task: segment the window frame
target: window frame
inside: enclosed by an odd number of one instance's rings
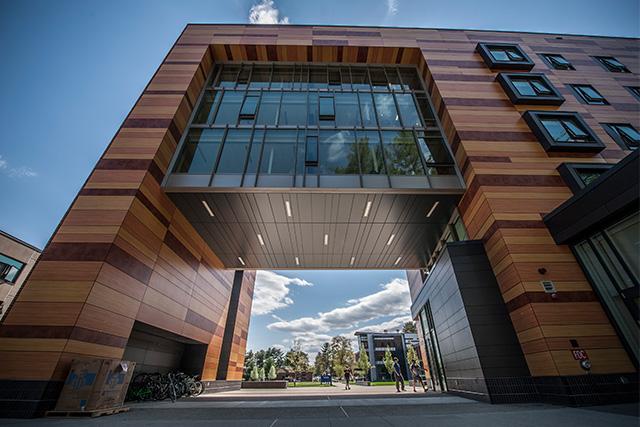
[[[566,100],[543,73],[498,73],[496,79],[501,86],[513,104],[557,105],[560,105]],[[534,96],[521,94],[513,83],[513,79],[519,79],[537,81],[542,81],[545,86],[551,91],[551,95],[540,95]]]
[[[15,285],[20,277],[25,268],[27,263],[14,258],[3,253],[0,253],[1,255],[9,260],[13,261],[18,264],[21,264],[20,268],[18,268],[13,280],[8,280],[4,277],[0,277],[0,283],[5,283]],[[6,265],[10,267],[15,267],[17,266],[5,263],[0,260],[0,265]]]
[[[478,52],[487,66],[491,69],[530,70],[534,67],[534,63],[518,44],[508,43],[481,42],[476,45],[476,52]],[[503,50],[511,49],[516,51],[525,59],[522,61],[511,61],[497,60],[490,52],[491,48],[500,48]]]
[[[595,169],[602,170],[604,174],[614,166],[613,164],[601,163],[581,163],[567,162],[559,165],[557,169],[563,180],[571,190],[575,194],[590,186],[594,183],[586,185],[581,177],[578,172],[582,169]],[[599,176],[596,181],[600,179]]]
[[[570,71],[575,71],[575,66],[566,58],[562,54],[556,53],[542,53],[540,55],[544,62],[554,70]],[[562,58],[569,64],[565,66],[559,64],[556,65],[550,57],[554,56],[558,56]]]
[[[625,86],[625,87],[631,94],[631,95],[639,101],[640,101],[640,86]]]
[[[587,84],[568,84],[569,88],[571,89],[580,103],[588,105],[611,105],[606,99],[593,85]],[[586,93],[584,93],[583,87],[587,87],[591,89],[601,97],[601,102],[596,100]]]
[[[611,56],[592,56],[593,59],[604,69],[610,72],[619,73],[631,73],[627,66],[625,65],[615,57]],[[621,64],[621,67],[614,66],[610,66],[606,61],[608,59],[612,59]]]
[[[528,110],[522,116],[540,143],[547,152],[555,152],[559,151],[566,152],[591,152],[596,153],[602,151],[605,147],[604,143],[600,140],[594,132],[577,112],[553,111],[538,111]],[[556,141],[551,135],[541,121],[546,118],[550,118],[558,120],[565,119],[570,119],[579,125],[582,131],[592,140],[587,142],[570,142]]]
[[[629,126],[633,128],[637,132],[639,132],[636,127],[629,123],[603,123],[602,125],[605,130],[610,137],[624,150],[628,150],[633,151],[638,150],[638,148],[633,148],[626,143],[625,140],[615,128],[617,126]]]

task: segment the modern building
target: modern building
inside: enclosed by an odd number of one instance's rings
[[[376,269],[407,269],[425,357],[437,388],[493,401],[539,399],[573,403],[622,398],[635,389],[638,360],[629,337],[638,331],[636,306],[619,301],[637,301],[637,201],[609,200],[603,183],[594,176],[626,158],[638,146],[640,49],[638,39],[526,33],[402,28],[305,26],[188,25],[171,49],[84,184],[0,326],[0,407],[5,414],[30,416],[54,404],[72,359],[79,357],[145,357],[173,347],[180,356],[162,358],[165,368],[185,367],[202,374],[208,388],[237,387],[241,377],[256,269]],[[621,268],[628,278],[599,274]],[[599,257],[609,249],[620,266]],[[616,226],[622,212],[630,222]],[[597,214],[582,209],[597,206]]]
[[[30,271],[33,267],[41,252],[41,250],[11,235],[0,230],[0,318],[1,320],[11,303],[20,289]]]
[[[413,333],[391,332],[374,332],[360,331],[355,333],[358,339],[359,351],[366,351],[371,364],[370,381],[389,381],[393,379],[387,370],[384,363],[384,359],[387,348],[394,358],[398,358],[402,374],[406,380],[410,380],[411,378],[407,353],[409,347],[413,347],[419,357],[421,356],[420,352],[418,335]]]

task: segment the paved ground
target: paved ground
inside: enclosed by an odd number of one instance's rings
[[[163,426],[260,427],[329,427],[428,426],[449,427],[458,426],[487,427],[568,427],[572,426],[587,427],[638,427],[638,405],[616,405],[582,408],[571,408],[540,404],[525,404],[491,405],[455,396],[433,393],[418,393],[408,392],[396,394],[394,388],[389,389],[374,387],[358,387],[346,392],[341,388],[335,387],[331,389],[297,389],[294,394],[287,390],[272,390],[262,396],[257,389],[222,393],[175,402],[150,402],[131,405],[131,412],[93,419],[70,419],[2,420],[2,425],[22,427],[33,426],[125,426],[138,427],[154,425]]]

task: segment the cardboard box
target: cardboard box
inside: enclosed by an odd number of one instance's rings
[[[122,406],[135,366],[135,362],[123,361],[116,359],[74,359],[56,406],[55,411],[91,411]]]

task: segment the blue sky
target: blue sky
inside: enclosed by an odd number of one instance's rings
[[[295,24],[376,25],[533,31],[639,37],[640,31],[640,8],[638,0],[597,1],[593,0],[538,0],[534,2],[455,0],[333,0],[313,1],[287,0],[212,0],[60,1],[0,0],[0,42],[3,48],[3,65],[0,69],[0,121],[3,131],[0,141],[0,183],[4,202],[0,215],[0,229],[42,248],[101,154],[168,50],[188,22],[247,23],[251,17],[259,22],[283,21]],[[286,276],[305,280],[315,286],[284,285],[294,303],[253,318],[249,344],[259,346],[283,341],[294,334],[291,324],[279,330],[265,328],[276,317],[289,321],[340,307],[358,305],[352,300],[375,294],[381,289],[378,285],[392,282],[393,278],[404,277],[402,272],[350,273],[349,278],[342,272],[287,272]],[[368,322],[380,324],[393,318],[388,316]]]

